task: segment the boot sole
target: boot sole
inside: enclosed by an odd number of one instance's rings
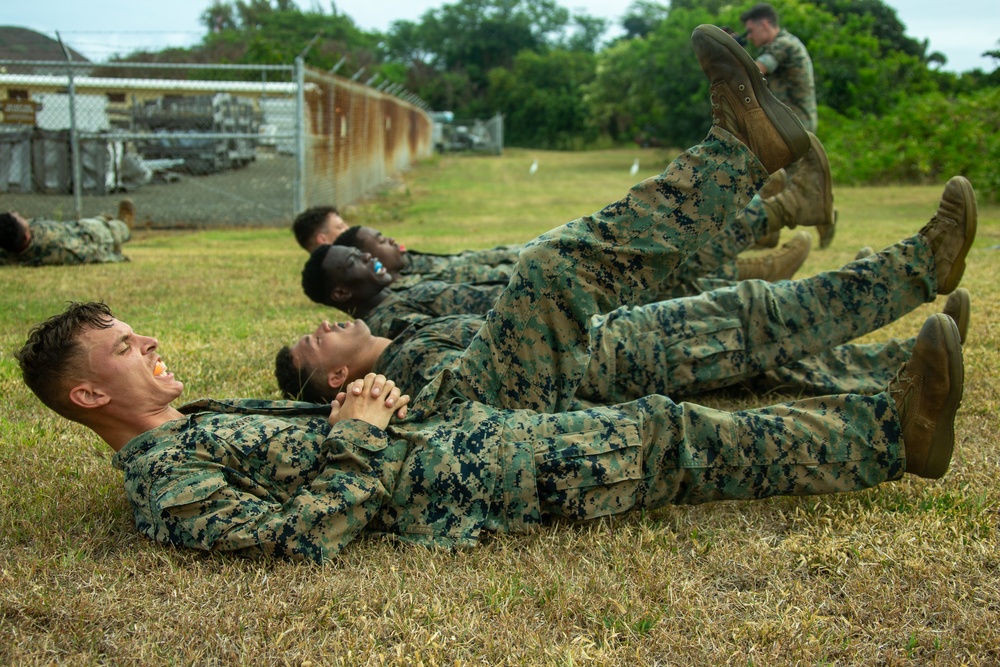
[[[694,31],[724,47],[738,60],[746,72],[750,74],[749,79],[755,98],[769,120],[793,155],[800,157],[808,152],[810,145],[809,138],[801,123],[791,110],[770,93],[756,64],[743,47],[724,31],[713,25],[704,24],[698,26]]]
[[[938,419],[925,466],[920,476],[926,478],[937,479],[943,476],[948,468],[954,451],[954,420],[963,395],[964,385],[964,366],[960,334],[957,325],[949,316],[939,313],[931,317],[937,318],[943,341],[948,353],[949,393]]]
[[[958,182],[961,187],[965,213],[965,239],[962,247],[957,255],[952,267],[942,285],[938,286],[938,294],[949,294],[957,287],[964,273],[966,262],[966,257],[974,241],[977,228],[978,210],[974,190],[971,184],[965,177],[956,176],[949,180]]]

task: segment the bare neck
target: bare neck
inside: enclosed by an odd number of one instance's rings
[[[183,418],[184,414],[168,405],[160,409],[140,416],[130,415],[124,416],[116,414],[112,411],[98,415],[87,425],[115,451],[119,451],[132,439],[150,430],[173,420]]]
[[[363,378],[367,373],[372,372],[378,359],[389,345],[392,341],[388,338],[382,337],[374,337],[368,349],[362,357],[356,358],[351,370],[350,377],[348,377],[347,382],[357,379]]]

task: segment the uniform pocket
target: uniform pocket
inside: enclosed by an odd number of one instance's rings
[[[580,520],[621,513],[633,508],[637,501],[637,492],[643,482],[641,442],[637,425],[631,421],[615,419],[589,411],[557,415],[538,415],[539,419],[548,421],[544,436],[533,440],[538,494],[543,516],[559,516]]]

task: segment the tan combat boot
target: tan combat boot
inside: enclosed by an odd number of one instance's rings
[[[787,187],[788,179],[786,170],[783,167],[771,175],[759,192],[759,196],[763,199],[772,197],[778,194]]]
[[[964,288],[958,288],[948,296],[942,312],[954,320],[957,326],[962,344],[966,342],[971,313],[971,300],[969,292]]]
[[[770,249],[777,247],[781,235],[780,230],[769,232],[769,233],[757,239],[756,241],[749,249],[753,250]]]
[[[790,279],[806,260],[811,249],[812,237],[808,232],[799,231],[778,250],[772,251],[753,257],[738,257],[736,263],[740,280],[757,279],[773,282]]]
[[[772,174],[788,164],[798,159],[809,150],[809,139],[799,120],[790,109],[780,102],[770,93],[756,64],[739,44],[721,29],[712,25],[699,25],[692,34],[692,45],[701,67],[711,84],[711,92],[713,123],[731,133],[754,153],[768,172]]]
[[[966,256],[974,240],[977,226],[977,206],[974,191],[968,180],[961,176],[955,176],[949,180],[945,187],[937,212],[928,223],[919,231],[928,242],[934,255],[938,289],[938,294],[950,294],[958,285],[964,273]]]
[[[774,173],[764,185],[758,193],[762,200],[772,197],[783,191],[787,185],[788,179],[787,173],[785,167]],[[754,245],[750,249],[754,250],[776,248],[780,240],[780,229],[757,239]]]
[[[834,232],[835,218],[833,204],[832,183],[827,156],[821,143],[815,135],[808,133],[811,149],[798,163],[798,167],[790,179],[789,185],[778,194],[762,201],[768,220],[769,233],[778,232],[784,227],[793,228],[799,225],[808,226],[815,226],[820,233],[820,248],[827,247],[832,240]]]
[[[136,213],[136,208],[134,202],[130,199],[127,198],[120,201],[118,209],[117,218],[125,223],[130,230],[134,228]]]
[[[918,334],[911,358],[899,370],[887,389],[895,400],[906,458],[905,472],[928,478],[940,478],[947,471],[954,449],[954,419],[962,397],[964,378],[963,358],[958,327],[950,317],[941,312],[928,318]]]

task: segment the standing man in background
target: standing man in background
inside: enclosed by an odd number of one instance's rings
[[[746,30],[746,37],[758,50],[756,65],[767,80],[768,88],[773,95],[792,110],[807,130],[816,133],[818,122],[817,105],[812,61],[803,42],[780,26],[777,12],[770,3],[758,3],[739,16]],[[821,249],[829,246],[835,234],[835,219],[831,219],[829,223],[817,226]],[[780,234],[774,233],[757,240],[758,247],[771,248],[778,246]],[[787,170],[789,178],[795,169],[793,164]]]
[[[747,37],[759,51],[756,61],[758,68],[767,79],[770,92],[794,112],[807,130],[816,133],[818,120],[813,68],[812,61],[803,43],[795,36],[780,27],[777,13],[773,6],[767,3],[759,3],[739,16],[747,32]]]

